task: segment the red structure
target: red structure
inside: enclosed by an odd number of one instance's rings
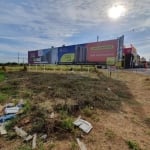
[[[116,57],[117,53],[118,40],[111,40],[107,41],[104,41],[92,43],[87,44],[88,50],[87,54],[87,58],[88,62],[106,62],[107,58],[110,57]]]
[[[137,51],[135,47],[131,44],[130,47],[126,48],[123,49],[123,64],[124,68],[134,68],[139,66],[140,64],[140,57],[137,53]]]

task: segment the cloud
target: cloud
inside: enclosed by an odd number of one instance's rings
[[[123,34],[121,33],[127,33],[127,35],[130,35],[133,28],[137,33],[140,33],[141,38],[145,38],[141,33],[145,32],[150,30],[150,8],[149,10],[150,0],[134,0],[130,1],[128,0],[124,1],[122,0],[115,4],[113,0],[102,0],[104,1],[96,0],[57,0],[38,0],[34,1],[28,0],[15,1],[9,0],[0,0],[0,38],[13,42],[14,44],[7,43],[9,44],[4,43],[0,45],[0,51],[3,50],[16,51],[20,50],[24,53],[31,49],[38,49],[45,48],[53,46],[60,46],[64,44],[69,45],[67,44],[73,43],[75,38],[78,43],[82,43],[80,41],[92,40],[94,36],[100,34],[101,38],[104,39],[112,38],[118,36]],[[126,15],[116,22],[110,20],[107,16],[107,10],[114,5],[118,3],[126,7]],[[87,37],[81,36],[86,33]]]

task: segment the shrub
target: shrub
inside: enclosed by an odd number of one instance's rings
[[[0,72],[0,81],[3,81],[5,78],[5,74],[2,72]]]
[[[27,99],[24,105],[23,110],[24,113],[28,113],[31,109],[31,102],[28,100]]]
[[[137,142],[136,144],[136,141],[129,141],[131,140],[127,141],[127,143],[130,149],[135,150],[141,150]]]
[[[6,71],[6,67],[4,66],[2,66],[2,69],[5,73]]]
[[[74,129],[73,120],[71,117],[68,117],[62,120],[62,125],[61,123],[62,128],[66,130],[71,131]]]
[[[89,107],[85,107],[82,111],[83,111],[84,115],[88,117],[91,117],[93,113],[91,109]]]

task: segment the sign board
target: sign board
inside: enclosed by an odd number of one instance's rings
[[[115,57],[107,57],[106,64],[110,66],[113,65],[115,65],[116,60]]]

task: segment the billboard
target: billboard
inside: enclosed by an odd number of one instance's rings
[[[76,45],[75,48],[75,62],[78,63],[86,63],[87,59],[87,48],[86,44],[79,44],[81,45]]]
[[[57,64],[58,60],[58,48],[51,48],[51,64]]]
[[[81,44],[52,48],[37,50],[28,52],[28,62],[31,64],[43,63],[44,64],[89,64],[97,63],[114,64],[116,63],[116,60],[119,61],[122,59],[123,46],[124,40],[124,36],[121,36],[120,38],[112,40],[96,42],[91,43]]]
[[[36,50],[34,51],[29,51],[28,54],[28,62],[29,64],[33,64],[38,61],[41,61],[39,60],[40,58],[38,56],[38,51]]]
[[[33,51],[29,51],[28,54],[28,62],[31,64],[53,64],[57,63],[58,59],[58,49],[56,48],[47,48],[49,49],[44,49]]]
[[[70,63],[75,61],[75,46],[73,45],[71,46],[67,46],[59,47],[58,50],[58,62],[61,63]]]
[[[89,43],[87,45],[87,61],[90,62],[106,62],[108,57],[109,57],[113,58],[112,57],[116,58],[117,53],[118,41],[116,38],[115,40],[103,41],[99,42]]]

